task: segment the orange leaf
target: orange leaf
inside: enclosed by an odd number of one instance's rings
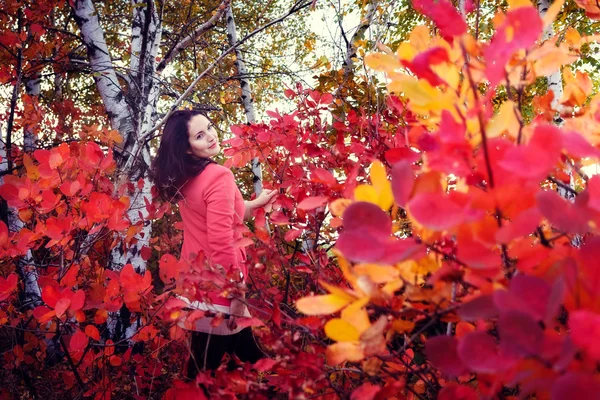
[[[337,365],[344,361],[348,361],[357,362],[363,360],[365,356],[362,347],[359,343],[347,342],[340,342],[329,346],[326,351],[328,364],[333,365]]]
[[[302,298],[296,301],[296,306],[299,311],[307,315],[325,315],[335,313],[350,303],[350,299],[331,294],[330,294],[328,295],[320,295]]]
[[[96,326],[92,325],[87,325],[85,329],[85,331],[86,335],[95,340],[99,342],[100,338],[99,332]]]

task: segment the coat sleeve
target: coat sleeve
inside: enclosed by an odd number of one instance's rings
[[[235,202],[235,193],[238,190],[232,172],[226,168],[222,168],[213,176],[205,191],[205,195],[207,218],[208,255],[214,264],[218,264],[227,267],[234,266],[239,268],[238,261],[236,257],[236,250],[234,247],[234,224]]]

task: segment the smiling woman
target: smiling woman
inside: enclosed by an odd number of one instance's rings
[[[220,146],[218,137],[214,125],[203,115],[196,115],[189,120],[189,140],[190,148],[189,153],[199,158],[209,158],[217,155],[220,151]]]
[[[180,110],[173,113],[165,125],[160,146],[152,167],[152,174],[160,197],[165,201],[178,203],[183,223],[184,238],[181,254],[182,259],[191,263],[196,259],[196,255],[202,253],[212,265],[237,270],[243,282],[247,277],[246,256],[244,248],[235,245],[242,237],[244,219],[256,208],[264,206],[274,199],[276,191],[265,190],[255,200],[244,202],[231,171],[211,160],[220,152],[219,139],[212,123],[206,115],[194,110]],[[183,300],[188,302],[191,308],[203,310],[212,315],[223,313],[226,317],[221,319],[206,317],[194,321],[191,345],[191,357],[188,364],[187,377],[193,379],[201,369],[213,370],[218,367],[225,352],[234,354],[243,361],[255,362],[264,356],[256,344],[250,328],[240,329],[236,323],[236,317],[250,317],[244,299],[223,297],[216,287],[214,291],[199,301],[193,288]]]

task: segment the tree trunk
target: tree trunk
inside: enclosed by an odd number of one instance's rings
[[[125,148],[134,139],[135,133],[130,109],[126,103],[123,91],[117,77],[108,49],[102,28],[99,21],[98,14],[91,0],[75,0],[73,7],[75,20],[81,32],[82,39],[86,46],[88,57],[98,91],[101,97],[111,123],[112,128],[118,130],[124,138]],[[127,153],[119,152],[121,159],[126,157]]]
[[[563,92],[563,85],[561,71],[558,70],[547,77],[548,83],[548,90],[553,92],[554,95],[552,103],[552,107],[556,110],[558,105],[558,102],[562,96]],[[537,5],[540,17],[543,17],[547,12],[551,4],[549,0],[537,0]],[[550,39],[554,36],[554,31],[551,23],[544,30],[542,38],[543,41]],[[562,121],[562,119],[557,115],[555,122],[559,125]]]
[[[356,47],[356,43],[363,38],[365,33],[370,26],[377,10],[378,1],[374,0],[367,5],[366,13],[355,33],[353,34],[351,39],[347,40],[346,45],[346,56],[344,62],[343,61],[344,76],[348,78],[354,70],[354,62],[353,58],[355,58],[357,49]]]
[[[248,73],[245,63],[243,59],[243,55],[239,47],[236,47],[235,52],[236,59],[235,64],[237,69],[242,92],[241,99],[244,109],[246,117],[248,123],[255,123],[256,119],[254,103],[250,83],[247,77]],[[228,37],[230,46],[235,46],[238,42],[237,31],[231,5],[226,8],[226,18]],[[254,191],[257,196],[262,192],[262,168],[257,157],[251,161],[251,167],[253,174]]]

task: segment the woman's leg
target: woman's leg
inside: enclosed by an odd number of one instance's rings
[[[202,332],[192,332],[190,351],[190,357],[187,368],[187,379],[194,379],[200,370],[216,370],[219,366],[223,356],[229,347],[232,336],[225,336],[210,334]]]
[[[243,362],[247,362],[254,363],[263,358],[267,357],[259,347],[254,336],[250,327],[248,327],[239,332],[236,336],[237,336],[235,345],[234,350],[236,356]]]

